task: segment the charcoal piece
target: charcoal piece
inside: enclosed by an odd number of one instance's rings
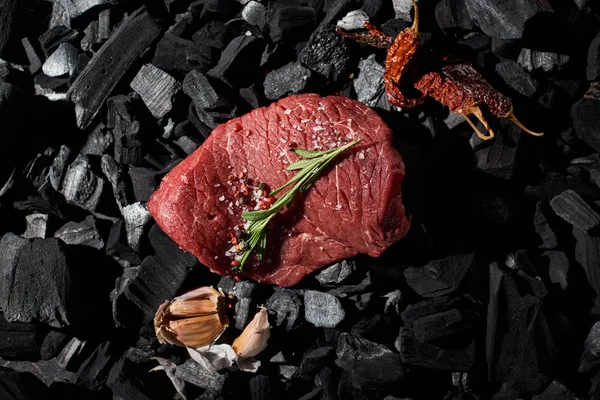
[[[421,267],[409,267],[404,272],[407,284],[419,295],[426,298],[444,295],[451,293],[458,289],[468,271],[472,267],[475,262],[475,254],[469,254],[467,255],[455,255],[432,261]]]
[[[192,35],[192,38],[195,42],[220,50],[224,49],[227,44],[227,32],[225,28],[225,23],[222,21],[216,21],[212,20],[207,22],[203,27]]]
[[[65,0],[61,0],[54,2],[55,13],[57,6],[63,16],[62,17],[68,25],[73,20],[81,16],[92,8],[104,5],[113,3],[113,0],[85,0],[81,1]]]
[[[48,214],[34,213],[26,216],[26,223],[27,225],[26,230],[23,234],[23,237],[28,239],[35,238],[46,238],[46,230],[48,222]]]
[[[37,75],[34,79],[34,84],[36,89],[36,93],[59,93],[66,92],[68,88],[68,77],[50,77],[42,73]]]
[[[325,14],[319,25],[321,26],[334,24],[350,11],[360,7],[363,1],[351,0],[323,0],[323,11]],[[319,7],[318,2],[312,6],[318,11]]]
[[[154,191],[155,191],[159,184],[162,173],[146,168],[133,166],[128,169],[129,176],[132,183],[134,196],[136,201],[147,202]]]
[[[577,137],[582,140],[595,150],[600,152],[600,82],[593,82],[590,86],[584,96],[574,104],[571,109],[571,116]]]
[[[195,70],[204,73],[208,71],[216,62],[218,58],[218,49],[205,44],[201,42],[196,42],[177,37],[171,34],[167,33],[163,37],[157,46],[152,64],[164,71],[168,73],[180,75]]]
[[[267,99],[274,100],[293,94],[296,94],[304,92],[309,84],[312,76],[312,71],[296,61],[297,62],[291,62],[278,69],[270,71],[265,78],[264,85],[264,92]]]
[[[113,137],[110,133],[106,131],[104,124],[98,124],[96,128],[88,135],[85,142],[80,151],[83,155],[90,155],[101,156],[105,154],[113,142]]]
[[[80,154],[68,168],[65,174],[60,191],[68,202],[90,211],[96,211],[104,189],[104,180],[93,171],[89,157]]]
[[[94,391],[101,389],[105,384],[108,376],[112,367],[118,359],[115,355],[114,345],[109,342],[102,342],[92,354],[85,360],[72,378],[70,382]]]
[[[520,53],[517,60],[520,65],[528,71],[531,71],[541,69],[546,72],[548,72],[559,69],[570,60],[570,56],[551,52],[546,52],[523,48]]]
[[[581,353],[580,364],[578,370],[581,373],[585,373],[597,367],[600,363],[600,322],[596,322],[591,328],[585,340],[584,345],[584,350],[582,354]]]
[[[534,0],[529,0],[521,1],[511,0],[507,2],[499,0],[466,0],[465,2],[469,15],[486,35],[503,39],[522,39],[527,21],[539,13],[552,10],[548,3]]]
[[[288,289],[275,287],[275,291],[267,300],[265,305],[271,315],[275,314],[274,325],[278,327],[283,326],[285,330],[289,331],[296,327],[302,306],[302,302],[295,291]]]
[[[430,342],[420,342],[415,336],[414,332],[408,328],[404,327],[400,329],[400,334],[395,345],[400,354],[400,358],[403,363],[434,369],[446,371],[468,371],[473,367],[475,360],[475,351],[474,340],[467,338],[456,342],[450,347],[441,347],[440,345]]]
[[[541,300],[532,294],[532,288],[522,279],[501,270],[495,262],[490,267],[490,300],[488,304],[486,338],[486,350],[488,365],[488,374],[491,382],[504,383],[509,387],[522,393],[539,393],[549,383],[555,356],[554,341],[547,321],[544,315],[543,304]],[[510,314],[510,318],[505,317]]]
[[[144,312],[146,321],[152,320],[157,309],[166,300],[170,300],[176,296],[192,269],[199,264],[197,258],[190,253],[184,252],[155,224],[148,234],[149,240],[156,254],[145,258],[140,267],[138,274],[125,289],[125,296]]]
[[[326,367],[320,371],[315,379],[316,384],[321,387],[322,395],[321,400],[333,400],[338,399],[338,374],[333,372],[332,368]]]
[[[84,36],[81,41],[81,47],[83,51],[88,52],[93,52],[95,45],[99,42],[98,35],[98,22],[99,21],[95,20],[90,22],[84,30]]]
[[[237,282],[233,281],[233,286],[230,278],[222,278],[217,286],[228,294],[232,295],[236,298],[235,311],[235,329],[243,330],[250,320],[250,317],[254,315],[254,311],[251,305],[253,301],[252,297],[256,287],[255,283],[248,281],[243,281]]]
[[[533,96],[537,90],[539,86],[536,80],[520,66],[517,62],[510,60],[506,60],[496,65],[495,71],[509,87],[522,95],[529,98]]]
[[[577,396],[572,392],[562,383],[556,380],[555,380],[550,383],[542,393],[532,396],[532,400],[542,400],[546,399],[565,400],[577,399]]]
[[[37,74],[40,70],[42,66],[41,56],[39,55],[37,50],[32,44],[29,38],[22,38],[21,41],[26,55],[29,62],[29,72],[32,76]]]
[[[141,244],[140,242],[149,222],[150,222],[152,218],[147,208],[140,201],[123,207],[123,214],[125,221],[125,227],[127,234],[127,240],[129,245],[134,251],[139,252]]]
[[[111,8],[107,8],[100,11],[98,15],[98,40],[101,41],[107,40],[110,37],[112,28],[111,21]]]
[[[49,56],[63,43],[73,42],[79,35],[78,30],[73,30],[63,25],[57,25],[52,27],[39,37],[39,43],[47,58]]]
[[[25,169],[25,176],[33,185],[39,191],[42,186],[47,182],[49,173],[49,168],[53,158],[55,157],[56,153],[55,148],[49,147],[42,153],[38,153],[33,160],[29,162]]]
[[[68,382],[72,377],[73,373],[65,370],[58,365],[55,360],[20,361],[9,361],[1,360],[4,367],[6,367],[18,372],[25,373],[31,373],[43,382],[47,386]],[[56,398],[54,390],[50,388],[50,398]],[[15,397],[11,397],[12,400]]]
[[[257,1],[249,1],[244,7],[242,11],[242,18],[250,24],[257,26],[262,29],[263,29],[266,24],[266,7]]]
[[[279,373],[282,378],[289,380],[296,376],[297,372],[298,372],[299,368],[298,366],[290,365],[279,365],[278,368]]]
[[[157,39],[161,32],[160,28],[144,7],[142,7],[128,17],[93,57],[71,86],[69,90],[70,97],[75,105],[75,110],[77,125],[81,130],[87,128],[94,118],[109,95],[130,67],[147,48]]]
[[[322,327],[333,328],[339,324],[345,317],[345,313],[340,300],[336,297],[330,294],[312,290],[307,290],[304,294],[304,314],[306,321],[318,327]]]
[[[325,367],[333,358],[334,354],[334,349],[331,347],[319,347],[319,348],[306,352],[303,356],[299,371],[300,376],[307,377],[307,378],[313,375],[318,371]]]
[[[271,381],[268,375],[261,375],[263,374],[252,377],[249,381],[249,388],[250,396],[252,400],[270,400],[275,398],[272,386]]]
[[[250,110],[252,110],[260,107],[261,105],[262,96],[259,96],[257,85],[253,85],[247,88],[241,88],[239,91],[239,95],[242,100],[247,104]]]
[[[49,360],[57,356],[65,346],[70,340],[70,336],[66,333],[60,331],[52,330],[45,336],[41,345],[40,353],[43,360]]]
[[[215,372],[210,372],[206,369],[190,359],[178,366],[177,365],[176,376],[179,378],[201,388],[214,392],[220,392],[226,380],[226,375]]]
[[[30,372],[18,372],[6,367],[0,367],[0,398],[8,400],[20,400],[43,399],[51,398],[48,388],[43,382]]]
[[[555,249],[558,245],[558,239],[555,231],[550,223],[552,216],[552,210],[551,210],[548,202],[541,201],[536,204],[536,210],[534,218],[534,224],[536,232],[542,241],[542,245],[539,247],[546,249]]]
[[[269,33],[271,38],[274,43],[292,41],[300,41],[309,37],[310,33],[314,30],[317,20],[317,14],[314,8],[306,6],[298,5],[291,3],[278,3],[273,4],[270,9],[268,21],[269,27]]]
[[[520,128],[506,119],[493,119],[489,124],[497,135],[492,144],[490,141],[485,142],[474,135],[475,149],[475,154],[477,165],[477,169],[489,175],[504,179],[509,179],[513,178],[520,168],[520,155],[522,152],[524,135]],[[480,130],[484,129],[482,125],[478,125]]]
[[[207,72],[208,76],[219,79],[232,87],[246,87],[253,83],[259,72],[260,60],[261,55],[264,48],[264,42],[253,36],[242,35],[235,38],[229,43],[223,51],[217,65]]]
[[[108,109],[107,128],[112,131],[114,138],[114,157],[117,162],[121,164],[140,165],[143,161],[145,151],[144,144],[144,133],[142,116],[143,118],[144,114],[139,112],[145,107],[141,105],[142,102],[135,92],[128,96],[120,95],[109,98],[107,102]]]
[[[31,323],[14,322],[10,323],[5,319],[1,312],[0,315],[0,357],[10,360],[15,359],[39,359],[42,346],[43,332],[41,327]]]
[[[173,107],[174,97],[180,89],[180,85],[172,76],[150,64],[145,64],[138,73],[131,83],[131,88],[138,93],[154,117],[160,119],[170,112]]]
[[[340,283],[350,276],[356,269],[356,265],[354,261],[343,260],[330,266],[325,268],[318,273],[315,277],[320,283],[323,287],[329,287],[334,286]]]
[[[298,59],[301,63],[316,73],[333,83],[337,83],[341,78],[347,74],[350,63],[349,49],[346,40],[337,34],[335,26],[329,25],[324,25],[313,33],[308,43],[300,53]]]
[[[183,83],[183,92],[191,98],[198,117],[200,121],[211,129],[214,129],[219,124],[237,116],[237,106],[230,103],[226,97],[221,94],[222,90],[217,84],[213,83],[204,75],[197,71],[192,71],[186,77]]]
[[[115,397],[123,399],[140,400],[149,400],[151,397],[146,394],[144,390],[144,383],[140,379],[136,377],[135,364],[127,358],[123,357],[112,367],[106,382],[107,387],[110,389]]]
[[[402,312],[401,317],[408,326],[417,319],[429,315],[446,311],[458,306],[461,301],[461,297],[451,296],[439,296],[410,305]]]
[[[399,355],[388,348],[384,345],[375,343],[365,339],[359,338],[344,332],[339,337],[336,350],[336,358],[335,363],[350,375],[353,386],[359,389],[371,389],[396,383],[404,377],[404,369],[401,363]]]
[[[143,262],[140,256],[129,247],[127,243],[127,234],[125,228],[125,224],[124,220],[118,220],[111,228],[108,239],[106,243],[106,253],[111,256],[129,262],[134,265],[139,265]]]
[[[125,179],[123,169],[110,155],[104,154],[101,159],[101,169],[113,188],[113,192],[117,205],[123,214],[124,215],[125,209],[130,203],[128,194],[130,190],[128,183]]]
[[[393,309],[397,315],[400,313],[399,308],[401,302],[403,298],[402,293],[400,289],[395,290],[383,296],[388,299],[385,301],[384,310],[385,314],[391,313]]]
[[[600,216],[574,191],[570,189],[554,197],[549,203],[556,214],[579,230],[587,232],[597,227],[600,223]]]
[[[83,340],[73,337],[67,342],[58,355],[56,359],[57,363],[63,368],[70,371],[77,371],[85,359],[90,354],[86,354],[86,348],[90,347],[89,343]]]
[[[401,19],[405,21],[412,21],[412,14],[413,6],[410,0],[392,0],[392,2],[395,14],[395,18]]]
[[[184,135],[176,139],[175,142],[183,151],[185,153],[188,155],[192,154],[200,145],[200,142],[189,137]]]
[[[600,79],[600,33],[591,41],[588,51],[587,60],[587,81],[595,81]]]
[[[53,236],[60,239],[67,244],[87,246],[100,250],[104,247],[104,242],[96,227],[95,221],[93,216],[88,216],[85,220],[77,223],[75,222],[68,222],[57,230]]]
[[[412,324],[413,331],[415,336],[420,343],[432,341],[459,333],[464,336],[472,329],[473,325],[472,319],[466,314],[455,308],[448,311],[429,315],[416,319]]]
[[[474,22],[468,12],[464,2],[459,0],[443,0],[435,5],[435,18],[438,25],[445,33],[450,33],[474,30],[475,26]]]
[[[201,20],[206,20],[225,19],[234,15],[239,8],[239,5],[233,0],[203,0],[204,5],[200,15]]]
[[[581,266],[585,272],[591,290],[593,294],[593,304],[592,313],[595,315],[600,315],[600,272],[597,266],[600,265],[600,237],[595,236],[591,236],[587,233],[576,228],[572,229],[576,240],[575,251],[575,259]]]
[[[114,288],[110,295],[112,306],[112,316],[116,326],[122,328],[139,328],[144,318],[143,312],[127,297],[126,292],[129,285],[137,276],[139,272],[139,267],[128,267],[124,269],[122,276],[121,275],[117,280]]]
[[[340,20],[336,23],[336,27],[341,29],[344,31],[348,31],[364,29],[365,22],[369,22],[369,17],[368,13],[361,9],[362,10],[353,10],[348,13]]]
[[[570,268],[570,262],[565,253],[561,251],[552,250],[550,251],[546,251],[541,255],[548,260],[548,273],[550,281],[558,288],[563,291],[567,290],[569,283],[568,277]]]
[[[354,294],[363,292],[371,286],[370,272],[367,272],[364,277],[362,281],[356,284],[344,284],[338,285],[327,292],[328,294],[339,297],[344,298]]]
[[[365,59],[360,61],[358,65],[359,69],[358,75],[353,81],[353,86],[357,96],[357,100],[370,107],[375,107],[389,111],[391,107],[384,88],[383,80],[384,66],[376,61],[376,54],[372,54]]]
[[[531,185],[525,188],[525,194],[535,198],[538,200],[545,200],[549,201],[553,198],[570,189],[581,195],[584,198],[597,198],[600,194],[597,188],[595,188],[581,181],[581,179],[571,175],[567,175],[556,172],[548,172],[542,182],[535,186]]]

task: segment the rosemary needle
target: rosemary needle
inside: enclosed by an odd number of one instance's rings
[[[266,248],[266,229],[269,222],[282,210],[284,206],[290,206],[297,194],[310,188],[325,168],[340,154],[349,148],[360,142],[363,139],[357,139],[342,146],[324,151],[315,151],[296,148],[289,149],[302,158],[290,165],[285,169],[298,171],[287,183],[271,192],[270,196],[276,195],[292,184],[293,186],[267,209],[242,213],[242,218],[251,222],[245,231],[246,237],[244,243],[241,257],[237,267],[240,272],[253,250],[255,251],[260,262]]]

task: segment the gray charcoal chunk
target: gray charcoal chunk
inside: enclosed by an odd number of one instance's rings
[[[124,212],[124,208],[130,203],[128,194],[129,190],[128,183],[124,178],[124,173],[122,167],[116,162],[114,158],[107,154],[103,154],[101,160],[101,169],[113,188],[113,192],[117,205],[123,214]]]
[[[64,196],[67,202],[74,204],[90,211],[95,211],[100,200],[104,187],[104,180],[93,172],[88,156],[80,154],[69,167],[64,177],[61,192]]]
[[[304,292],[305,316],[306,321],[311,323],[317,327],[335,328],[345,317],[345,312],[339,299],[333,295],[313,290],[308,290]]]
[[[48,220],[48,214],[34,213],[26,216],[26,230],[23,234],[23,238],[46,238],[46,231]]]
[[[242,18],[252,25],[260,27],[264,27],[266,23],[266,7],[262,4],[257,1],[249,1],[245,6],[242,12]]]
[[[411,0],[392,0],[393,7],[395,12],[395,17],[407,21],[412,21],[412,17],[411,15],[413,7]]]
[[[382,108],[389,111],[391,107],[386,95],[383,80],[384,66],[376,61],[375,54],[371,54],[369,57],[359,62],[359,71],[358,75],[353,81],[353,85],[357,95],[357,100],[369,107],[375,107],[382,104]]]
[[[29,244],[29,240],[23,238],[12,233],[6,233],[0,240],[0,309],[5,310],[7,309],[11,287],[15,277],[15,270],[17,266],[19,258],[22,252]]]
[[[591,41],[588,51],[587,60],[587,77],[588,81],[595,81],[600,79],[600,33]]]
[[[432,261],[421,267],[409,267],[404,272],[407,284],[420,296],[427,298],[439,296],[451,293],[459,288],[465,276],[473,264],[475,257],[473,253],[466,255],[455,255]]]
[[[262,53],[265,47],[264,41],[254,36],[243,35],[235,38],[229,43],[223,51],[217,65],[207,72],[207,75],[213,78],[218,79],[232,87],[245,87],[250,85],[258,74]]]
[[[269,298],[266,302],[266,307],[271,315],[275,314],[274,322],[275,326],[279,327],[282,326],[288,331],[296,327],[302,306],[302,302],[296,292],[289,289],[279,288],[275,288],[275,292]]]
[[[496,65],[496,71],[506,84],[512,89],[526,97],[533,97],[539,86],[536,80],[528,73],[516,62],[512,60],[506,60]]]
[[[210,372],[192,360],[190,359],[178,366],[175,375],[183,380],[201,388],[215,392],[220,392],[225,382],[226,376],[218,373],[219,372]]]
[[[110,4],[115,3],[115,0],[58,0],[54,2],[54,8],[58,7],[63,15],[62,17],[67,24],[70,24],[70,21],[82,15],[92,8],[106,4]]]
[[[328,267],[320,271],[315,277],[321,284],[323,286],[327,287],[334,286],[340,283],[350,276],[356,269],[356,265],[354,261],[343,260]]]
[[[581,356],[579,371],[580,373],[584,373],[590,370],[600,364],[600,322],[596,322],[591,328],[589,333],[584,343],[584,351]]]
[[[52,164],[50,168],[49,174],[49,178],[51,185],[56,191],[60,191],[63,181],[64,175],[67,169],[68,165],[68,161],[71,155],[71,149],[64,145],[62,145]]]
[[[101,156],[105,154],[105,153],[113,142],[113,135],[110,134],[110,132],[106,131],[103,124],[99,124],[88,136],[84,144],[81,149],[81,153],[87,155],[92,155]]]
[[[441,347],[440,345],[430,342],[421,343],[416,338],[413,331],[403,326],[400,330],[400,334],[395,343],[395,347],[399,351],[402,362],[423,367],[447,371],[468,371],[472,368],[475,361],[475,348],[473,339],[464,344],[460,344],[450,347]]]
[[[565,253],[561,251],[552,250],[545,252],[541,255],[549,260],[548,267],[548,273],[550,281],[555,285],[557,285],[562,291],[567,290],[569,283],[568,277],[570,268],[570,262]]]
[[[600,151],[600,82],[593,82],[583,97],[574,104],[571,109],[571,116],[574,126],[576,135],[596,151]]]
[[[361,10],[354,10],[347,13],[346,16],[337,22],[336,27],[341,29],[345,31],[364,29],[364,23],[369,21],[369,17],[365,11]]]
[[[465,30],[471,30],[476,27],[464,4],[464,1],[460,0],[442,0],[435,5],[435,15],[436,21],[441,29],[446,32]]]
[[[101,236],[95,226],[93,217],[90,216],[81,222],[68,222],[55,232],[54,237],[58,238],[67,244],[88,246],[97,249],[102,249],[104,246],[104,242]]]
[[[347,74],[350,62],[349,49],[346,40],[337,34],[335,26],[331,25],[323,25],[314,32],[311,36],[308,43],[300,53],[298,59],[301,63],[316,73],[324,77],[331,82],[338,82],[341,78]]]
[[[235,117],[237,113],[237,106],[230,104],[228,100],[217,91],[215,86],[210,82],[206,76],[198,71],[190,71],[184,80],[183,85],[183,92],[191,98],[195,109],[201,122],[213,130],[219,124]]]
[[[291,94],[297,94],[305,91],[308,84],[312,76],[312,71],[304,66],[299,62],[291,62],[286,65],[275,70],[270,71],[265,78],[264,85],[264,92],[266,97],[271,100],[276,100]]]
[[[287,379],[287,380],[292,379],[299,369],[299,367],[298,366],[290,365],[280,365],[278,366],[279,374],[280,374],[282,378]]]
[[[81,358],[83,351],[86,346],[87,342],[83,340],[73,337],[63,348],[56,358],[58,365],[65,369],[71,370],[76,369],[80,366],[78,364],[82,361]]]
[[[151,64],[145,64],[140,70],[131,83],[130,87],[139,94],[145,104],[155,118],[159,119],[163,117],[172,110],[174,97],[180,89],[180,84],[172,76]]]
[[[149,222],[151,221],[152,217],[145,205],[140,202],[136,202],[123,208],[123,214],[125,221],[125,226],[127,234],[128,245],[136,252],[140,252],[140,242],[142,237]]]
[[[579,229],[587,232],[596,227],[600,224],[600,215],[593,210],[575,191],[568,189],[559,195],[554,197],[550,202],[550,204],[555,213],[567,222]]]
[[[247,324],[250,320],[250,316],[253,316],[255,307],[251,306],[254,304],[253,298],[253,294],[256,287],[256,283],[245,281],[236,282],[230,278],[224,277],[219,282],[218,287],[228,294],[235,296],[237,300],[235,306],[235,327],[240,330],[244,329]]]
[[[388,348],[384,345],[375,343],[365,339],[356,337],[350,334],[344,332],[340,336],[338,340],[336,352],[337,358],[335,363],[350,375],[353,386],[359,389],[366,389],[373,386],[381,386],[396,383],[404,377],[404,370],[400,360],[400,356]]]
[[[56,77],[68,74],[72,72],[77,62],[78,49],[69,43],[61,43],[57,49],[49,56],[42,66],[42,70],[48,77]]]
[[[77,126],[81,129],[87,128],[113,90],[130,67],[139,57],[161,34],[161,28],[150,15],[145,7],[141,7],[127,18],[110,38],[93,57],[73,83],[68,92],[71,100],[75,105],[75,111]]]
[[[525,28],[525,23],[538,13],[545,11],[553,11],[548,3],[544,1],[530,0],[466,0],[465,3],[469,14],[482,31],[489,36],[496,37],[502,39],[518,39],[522,38]]]
[[[569,56],[552,52],[546,52],[523,48],[520,53],[517,62],[524,68],[529,71],[541,69],[546,72],[557,70],[569,61]]]
[[[98,41],[98,21],[91,21],[88,25],[84,30],[84,36],[81,41],[81,48],[86,52],[93,52],[93,47]]]
[[[558,245],[558,239],[556,234],[552,228],[548,220],[552,212],[547,202],[539,201],[536,206],[536,211],[534,217],[534,224],[536,232],[542,241],[541,247],[545,249],[555,249]]]

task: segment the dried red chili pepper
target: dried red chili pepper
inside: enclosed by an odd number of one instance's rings
[[[401,32],[393,39],[367,22],[365,26],[368,32],[356,33],[348,33],[337,30],[342,36],[380,48],[388,48],[384,74],[384,82],[386,93],[391,104],[406,109],[412,108],[422,103],[427,96],[431,97],[450,108],[450,110],[463,116],[480,138],[487,140],[494,137],[494,133],[482,113],[481,105],[485,104],[491,113],[497,117],[506,118],[528,133],[535,136],[541,136],[544,134],[533,132],[525,127],[514,115],[511,99],[492,88],[490,84],[471,65],[461,62],[453,61],[448,57],[442,57],[439,71],[433,70],[412,78],[412,86],[421,93],[421,97],[408,97],[403,94],[401,89],[408,67],[420,44],[420,35],[418,31],[418,5],[412,0],[414,10],[414,18],[413,25]],[[469,115],[474,115],[485,127],[489,134],[484,136],[470,119]]]

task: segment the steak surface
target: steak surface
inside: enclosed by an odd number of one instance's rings
[[[392,132],[375,112],[355,100],[336,96],[324,97],[314,94],[304,94],[289,97],[218,126],[198,149],[168,173],[147,204],[151,214],[162,229],[183,249],[192,253],[214,272],[223,275],[241,275],[258,281],[284,286],[291,286],[316,269],[360,253],[376,257],[406,234],[410,226],[401,199],[401,185],[404,175],[404,166],[400,154],[391,146]],[[286,166],[300,158],[288,148],[297,147],[314,150],[325,150],[345,144],[359,137],[363,140],[336,158],[309,190],[296,196],[293,206],[275,217],[267,234],[267,248],[263,262],[251,257],[240,274],[232,265],[236,256],[231,238],[247,223],[240,217],[243,211],[257,209],[264,195],[286,183],[297,171],[286,171]]]

